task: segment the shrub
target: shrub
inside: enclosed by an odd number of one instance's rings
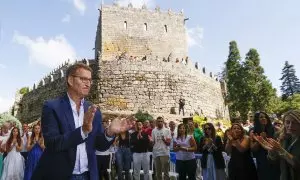
[[[147,120],[153,120],[153,116],[151,116],[148,112],[144,112],[140,110],[138,110],[138,112],[134,115],[137,120],[143,122]]]

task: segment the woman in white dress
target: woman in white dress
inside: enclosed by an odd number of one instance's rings
[[[14,127],[11,132],[10,136],[7,141],[6,144],[6,152],[8,153],[4,160],[3,165],[3,171],[2,175],[1,180],[23,180],[24,176],[24,159],[20,152],[22,149],[22,140],[20,136],[20,132],[18,128]]]

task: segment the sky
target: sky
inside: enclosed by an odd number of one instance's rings
[[[188,20],[186,24],[190,58],[201,66],[215,73],[220,72],[227,58],[229,42],[235,39],[243,59],[251,47],[258,50],[265,73],[275,88],[279,90],[281,83],[280,79],[283,66],[285,61],[295,65],[297,76],[300,77],[300,49],[300,22],[300,0],[287,0],[283,1],[275,0],[254,0],[242,1],[238,0],[218,1],[196,0],[115,0],[122,6],[126,6],[130,1],[136,8],[140,7],[145,3],[151,10],[158,6],[163,10],[171,9],[177,12],[183,11]],[[112,4],[113,0],[32,0],[28,1],[10,0],[0,0],[0,80],[1,84],[0,93],[0,113],[6,111],[13,103],[16,91],[22,87],[27,86],[31,87],[57,66],[68,59],[72,60],[84,58],[94,58],[93,50],[99,13],[98,9],[102,3],[107,4]]]

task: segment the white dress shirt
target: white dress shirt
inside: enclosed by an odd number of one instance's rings
[[[82,144],[77,145],[76,157],[75,164],[73,172],[73,174],[81,174],[89,170],[88,167],[88,159],[86,150],[86,146],[85,142],[81,143]],[[83,125],[84,113],[84,109],[83,102],[84,104],[84,99],[81,100],[79,112],[77,112],[76,104],[68,95],[75,123],[75,128],[81,127]],[[88,136],[84,134],[82,128],[81,129],[81,135],[83,139],[86,139]]]
[[[81,143],[82,144],[77,145],[76,157],[75,164],[73,172],[73,174],[81,174],[87,171],[89,171],[88,166],[88,159],[86,150],[86,146],[85,142]],[[68,95],[75,123],[75,128],[81,127],[81,135],[83,139],[85,139],[89,136],[87,135],[85,135],[82,129],[83,122],[84,116],[84,99],[81,100],[80,105],[79,112],[77,112],[76,103],[71,99],[69,95]],[[105,133],[105,136],[108,141],[112,141],[113,139],[113,137],[107,137]]]
[[[33,132],[28,132],[28,139],[27,136],[25,134],[21,137],[23,142],[23,147],[21,151],[22,152],[27,152],[27,142],[29,137],[30,139],[30,137],[32,133]]]

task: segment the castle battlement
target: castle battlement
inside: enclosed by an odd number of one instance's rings
[[[84,59],[80,60],[76,60],[71,62],[72,61],[68,60],[64,62],[56,68],[55,68],[49,73],[42,78],[36,83],[33,84],[32,88],[29,88],[30,92],[31,91],[35,90],[52,83],[56,83],[56,81],[61,81],[65,79],[66,72],[69,66],[75,63],[80,62],[86,64],[90,66],[94,66],[98,64],[99,63],[94,60],[90,59]]]
[[[112,5],[114,6],[108,5],[103,4],[99,10],[103,10],[104,9],[108,10],[109,8],[110,12],[112,10],[116,11],[123,10],[125,10],[139,13],[142,12],[143,12],[151,14],[151,13],[153,14],[155,13],[166,14],[170,16],[184,16],[183,10],[179,12],[176,12],[171,9],[165,10],[160,10],[162,9],[158,6],[155,7],[155,9],[150,9],[145,5],[142,6],[142,8],[135,8],[130,2],[127,7],[123,6],[120,6],[117,4]]]

